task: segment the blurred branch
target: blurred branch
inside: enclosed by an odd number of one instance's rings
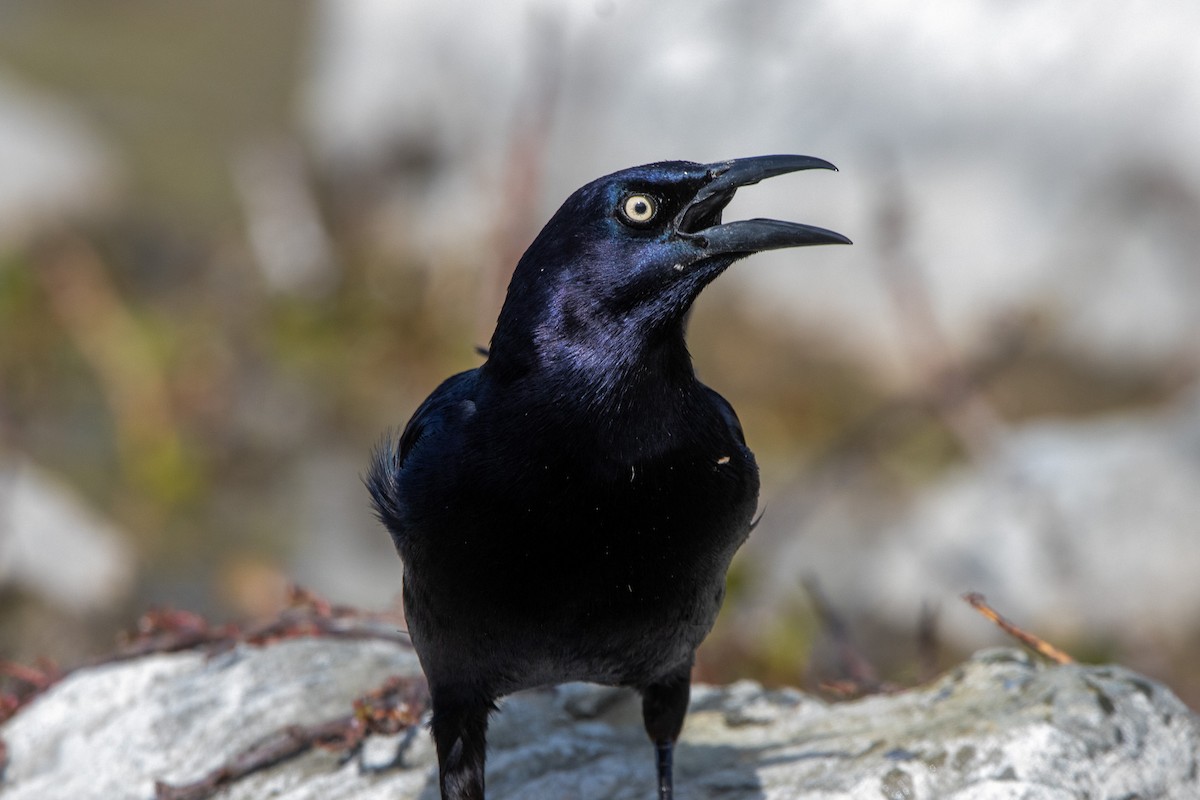
[[[978,392],[1027,350],[1030,336],[1028,323],[1020,319],[1008,321],[991,336],[992,349],[968,363],[958,363],[945,367],[946,372],[931,374],[925,382],[928,390],[891,399],[864,417],[834,440],[814,461],[810,469],[814,473],[836,471],[902,433],[925,415],[934,414],[943,419],[956,414],[959,405],[978,397]]]
[[[538,207],[548,142],[561,89],[561,77],[564,71],[564,26],[561,14],[541,9],[531,18],[533,46],[528,49],[527,81],[515,107],[515,121],[509,134],[510,142],[498,194],[500,202],[496,219],[494,254],[487,290],[483,298],[488,312],[479,316],[478,340],[485,341],[490,338],[494,312],[500,309],[512,270],[537,231]]]
[[[1003,426],[1000,418],[975,389],[975,384],[959,362],[938,324],[925,275],[907,251],[909,224],[907,210],[909,206],[897,176],[883,186],[877,218],[880,275],[888,295],[891,299],[909,356],[929,393],[932,410],[940,416],[971,457],[978,458],[987,448]]]
[[[810,575],[802,579],[801,583],[811,602],[822,628],[834,644],[840,677],[832,681],[822,681],[821,687],[842,696],[853,696],[876,693],[889,690],[891,686],[881,681],[874,666],[851,637],[848,625],[835,610],[822,590],[816,577]]]
[[[928,682],[936,676],[938,669],[938,656],[940,645],[937,628],[939,614],[938,608],[934,603],[927,601],[922,604],[918,620],[917,635],[917,683],[922,684]]]
[[[322,299],[334,289],[341,277],[341,267],[335,255],[335,249],[321,216],[301,149],[295,142],[283,139],[258,142],[243,147],[231,163],[233,182],[242,210],[249,242],[257,265],[268,287],[280,294]]]
[[[65,233],[42,245],[33,256],[36,274],[55,317],[97,379],[107,401],[115,423],[117,446],[124,468],[137,485],[153,487],[157,494],[170,496],[177,491],[184,464],[182,448],[163,366],[150,344],[148,335],[120,296],[96,250],[81,237]]]

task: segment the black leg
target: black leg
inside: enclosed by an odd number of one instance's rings
[[[690,665],[646,687],[643,692],[643,714],[646,731],[655,746],[658,781],[658,800],[673,800],[673,749],[682,727],[688,704],[690,692]]]
[[[493,709],[492,700],[472,694],[443,688],[431,690],[433,713],[431,727],[439,762],[439,784],[442,800],[484,800],[486,745],[486,732],[489,712]]]
[[[657,775],[658,779],[658,800],[673,800],[673,754],[674,740],[655,742]]]

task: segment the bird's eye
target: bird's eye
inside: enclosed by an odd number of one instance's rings
[[[624,217],[631,223],[639,225],[647,223],[653,219],[657,212],[657,201],[648,195],[640,194],[631,194],[624,199],[621,209]]]

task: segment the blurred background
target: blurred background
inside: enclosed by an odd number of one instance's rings
[[[0,659],[51,657],[68,665],[111,648],[115,633],[151,605],[193,609],[217,618],[255,619],[277,611],[292,580],[340,602],[381,610],[397,600],[401,568],[359,482],[372,444],[406,418],[445,375],[478,365],[516,257],[571,190],[600,175],[642,162],[796,152],[828,158],[843,171],[794,175],[741,191],[725,219],[775,215],[845,232],[856,245],[765,254],[738,265],[700,298],[689,335],[699,374],[737,407],[762,470],[764,519],[733,567],[726,609],[700,657],[699,677],[810,685],[846,673],[832,629],[840,623],[883,678],[909,683],[1003,636],[958,598],[977,590],[1011,618],[1085,660],[1119,660],[1167,682],[1196,708],[1200,697],[1200,249],[1200,4],[1166,1],[1149,8],[1118,0],[898,4],[876,0],[401,2],[394,0],[214,0],[203,5],[152,0],[6,0],[0,4]]]

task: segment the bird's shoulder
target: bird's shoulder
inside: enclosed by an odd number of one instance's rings
[[[396,455],[399,467],[424,438],[438,435],[449,426],[460,424],[475,413],[475,401],[477,385],[479,380],[479,371],[475,369],[456,374],[445,380],[416,410],[406,426],[397,443]]]
[[[416,410],[398,438],[390,433],[375,449],[366,479],[367,486],[379,517],[391,528],[396,527],[402,514],[403,493],[400,487],[407,468],[416,453],[432,445],[435,450],[446,436],[461,428],[464,422],[474,415],[477,384],[479,379],[478,370],[469,370],[452,376],[439,385]]]
[[[709,401],[716,410],[737,442],[742,445],[746,444],[742,425],[732,405],[720,394],[704,384],[700,384]]]

